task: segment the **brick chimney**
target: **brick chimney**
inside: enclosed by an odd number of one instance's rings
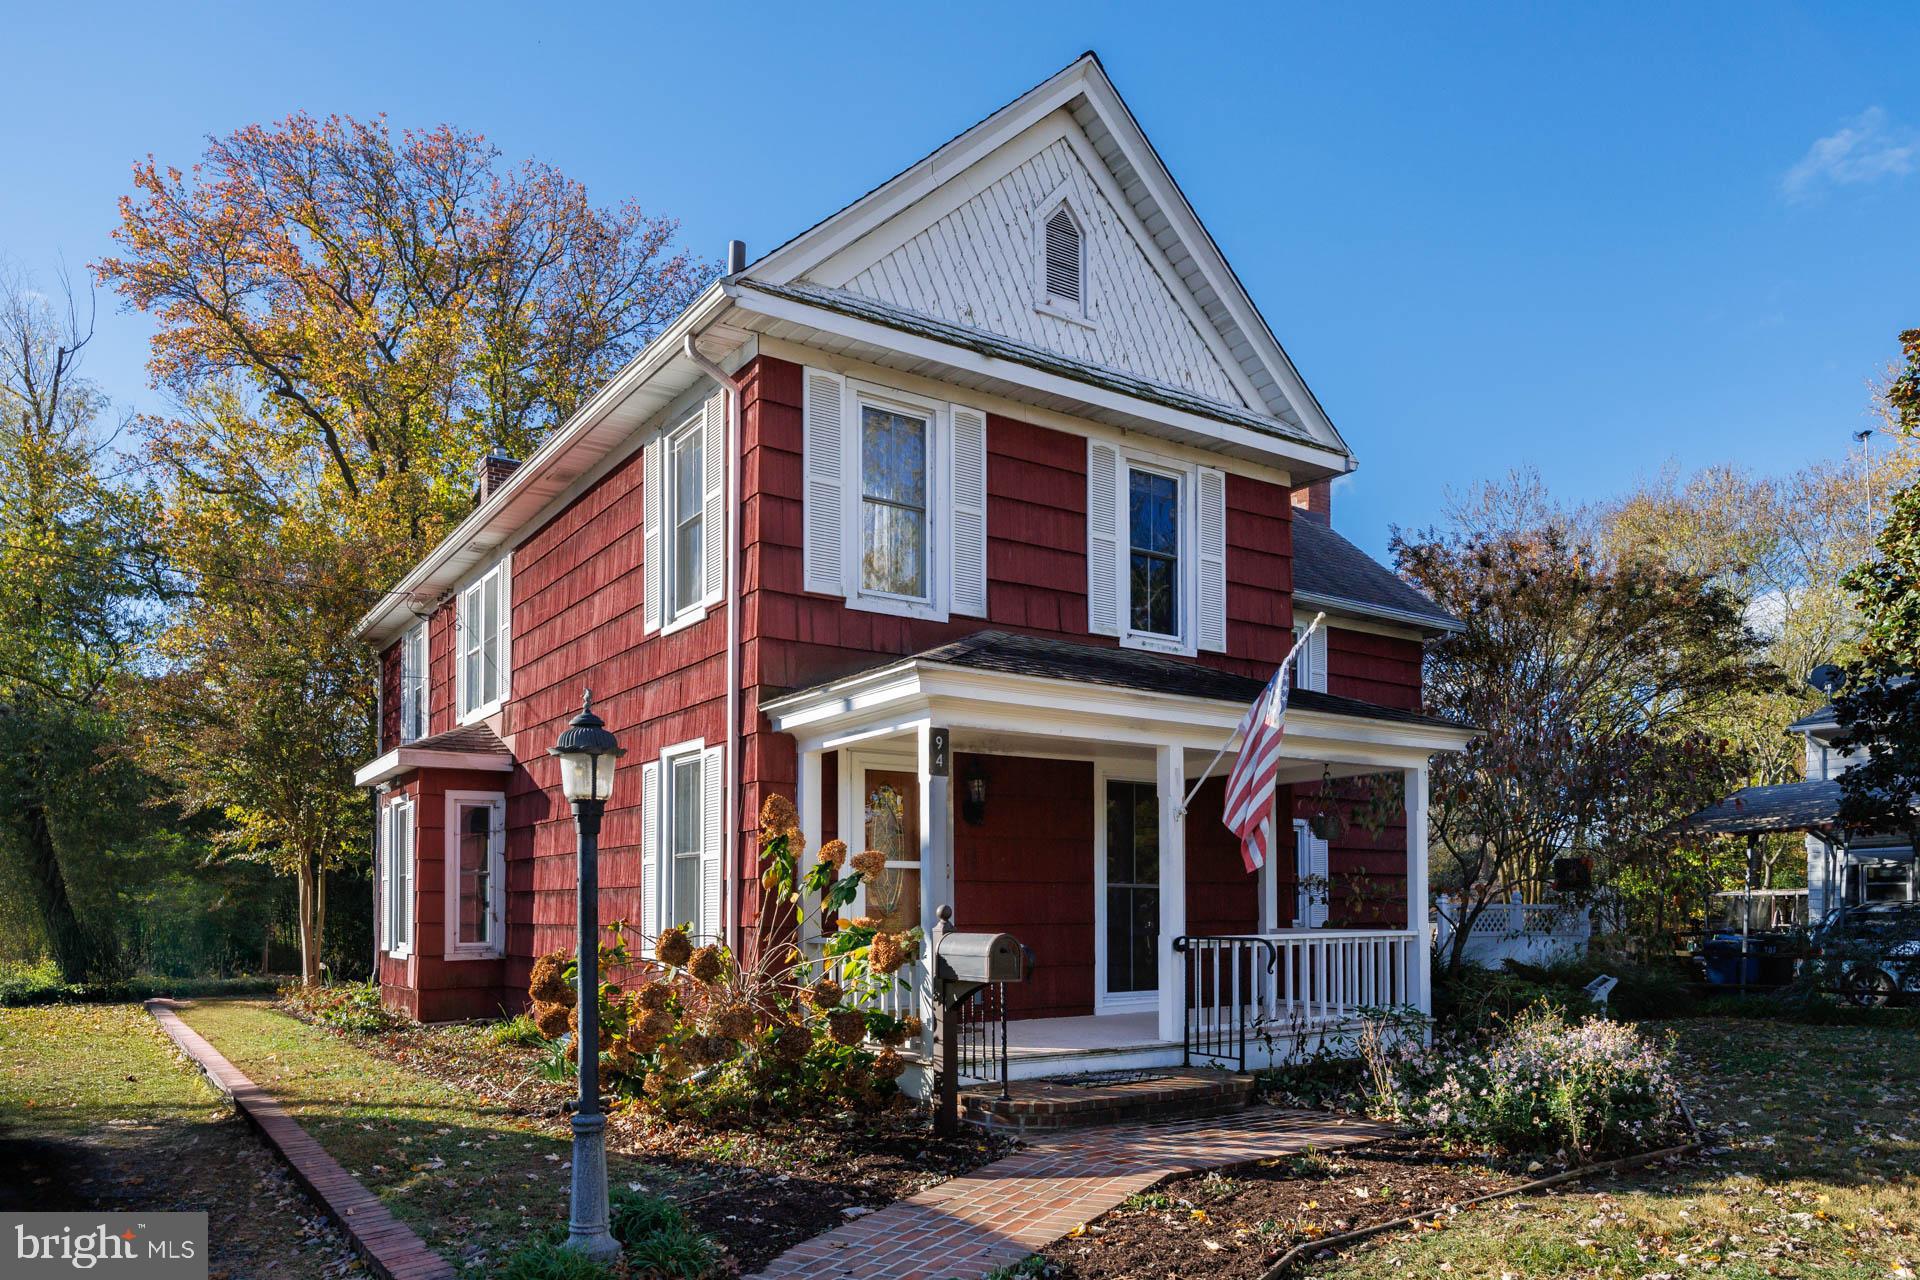
[[[521,464],[519,460],[507,456],[497,447],[480,459],[476,472],[475,505],[482,504],[505,483]]]
[[[1330,479],[1320,479],[1291,491],[1291,500],[1297,516],[1315,520],[1321,524],[1331,524],[1330,498]]]

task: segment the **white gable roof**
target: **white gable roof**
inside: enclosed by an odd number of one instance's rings
[[[1117,94],[1094,55],[1088,54],[894,178],[749,267],[745,282],[802,290],[814,298],[917,315],[960,329],[989,333],[1093,369],[1114,371],[1250,417],[1269,419],[1337,454],[1349,452]],[[1085,317],[1037,305],[1040,224],[1065,201],[1085,236]]]

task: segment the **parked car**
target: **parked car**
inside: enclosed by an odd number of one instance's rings
[[[1816,961],[1841,997],[1860,1007],[1875,1007],[1920,995],[1920,902],[1875,902],[1837,909],[1824,920],[1813,938]]]

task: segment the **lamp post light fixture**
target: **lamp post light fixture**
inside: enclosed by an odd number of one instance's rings
[[[616,1256],[621,1249],[610,1232],[603,1114],[599,1097],[598,840],[604,806],[611,793],[617,761],[625,752],[592,709],[589,688],[581,710],[548,753],[560,760],[562,789],[573,810],[577,837],[577,1051],[579,1092],[571,1120],[573,1142],[568,1246],[600,1260]]]

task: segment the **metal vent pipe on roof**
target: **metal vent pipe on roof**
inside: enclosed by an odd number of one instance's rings
[[[726,260],[726,276],[733,276],[743,272],[747,266],[746,246],[743,240],[734,239],[728,241]]]

